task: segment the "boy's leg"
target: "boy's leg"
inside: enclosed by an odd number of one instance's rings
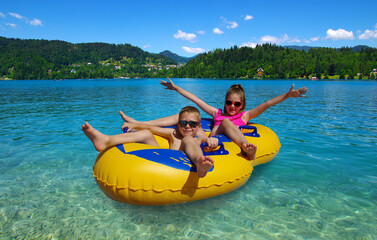
[[[198,177],[204,177],[214,164],[214,160],[211,157],[207,156],[203,156],[202,150],[198,144],[193,137],[189,136],[185,137],[184,137],[182,141],[182,145],[181,149],[185,152],[189,159],[194,163],[197,168]]]
[[[228,138],[234,142],[243,150],[246,155],[246,159],[252,160],[255,158],[255,154],[257,149],[256,145],[253,144],[248,142],[241,130],[232,122],[228,118],[224,118],[226,119],[223,119],[216,133],[217,134],[225,134]]]
[[[155,146],[159,146],[156,140],[151,132],[147,130],[143,130],[135,132],[119,134],[117,135],[106,135],[93,128],[90,124],[86,122],[82,127],[82,129],[85,134],[92,142],[97,151],[101,151],[109,147],[115,146],[119,144],[135,142],[143,143]]]
[[[126,115],[121,111],[119,112],[122,118],[125,122],[136,123],[143,123],[151,125],[156,126],[164,127],[177,125],[178,121],[178,114],[162,118],[144,122],[138,121]]]

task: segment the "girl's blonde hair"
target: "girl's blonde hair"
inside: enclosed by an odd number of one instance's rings
[[[235,94],[239,96],[240,96],[242,104],[242,109],[241,107],[240,112],[243,112],[245,110],[246,106],[246,102],[245,93],[243,88],[241,84],[233,84],[228,90],[226,94],[225,100],[231,95]],[[227,114],[226,107],[226,106],[224,102],[224,113]]]

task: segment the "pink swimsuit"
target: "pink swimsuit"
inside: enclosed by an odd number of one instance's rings
[[[227,118],[231,120],[236,126],[240,126],[245,125],[247,124],[242,120],[242,116],[243,116],[245,112],[242,112],[232,116],[224,116],[222,115],[222,111],[223,110],[219,109],[214,118],[214,126],[216,126],[220,125],[221,121],[225,118]]]

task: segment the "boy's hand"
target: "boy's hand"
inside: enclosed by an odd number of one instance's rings
[[[124,124],[123,122],[122,128],[121,126],[122,132],[123,132],[125,128],[129,128],[127,130],[127,132],[131,132],[133,129],[134,131],[135,125],[134,123],[125,122]]]
[[[160,83],[162,85],[166,87],[166,89],[175,90],[176,90],[175,87],[174,83],[169,79],[171,78],[168,78],[169,82],[161,80]]]
[[[209,148],[216,148],[218,145],[218,139],[216,138],[211,137],[207,138],[207,143]]]
[[[301,88],[297,90],[294,90],[294,86],[296,85],[293,84],[289,92],[289,97],[294,97],[292,98],[301,97],[306,97],[306,95],[301,95],[307,92],[308,88],[304,87]]]

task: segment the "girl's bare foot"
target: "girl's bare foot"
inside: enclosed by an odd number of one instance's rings
[[[244,143],[242,147],[242,149],[243,153],[248,160],[252,160],[256,157],[255,156],[257,150],[257,146],[251,143]]]
[[[125,122],[134,123],[136,123],[140,122],[126,115],[121,111],[119,112],[122,118]]]
[[[211,157],[207,156],[201,156],[196,167],[197,167],[197,169],[198,177],[202,178],[202,177],[206,176],[207,172],[212,168],[214,164],[214,160]]]
[[[87,137],[91,140],[94,146],[97,151],[101,151],[105,149],[107,146],[108,140],[108,136],[104,134],[103,134],[94,128],[87,122],[86,121],[84,125],[82,125],[82,130]]]

